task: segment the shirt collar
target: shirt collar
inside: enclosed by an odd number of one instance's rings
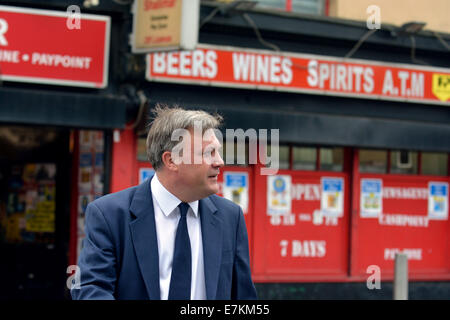
[[[161,210],[166,217],[170,215],[178,206],[182,201],[180,200],[174,195],[165,188],[161,183],[158,178],[157,173],[156,172],[151,181],[151,188],[153,196],[156,200]],[[198,206],[199,200],[188,203],[196,218],[198,215]]]

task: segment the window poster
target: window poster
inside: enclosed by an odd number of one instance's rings
[[[368,218],[375,218],[379,217],[382,213],[382,179],[361,179],[361,185],[360,208],[360,213],[361,217]]]
[[[8,182],[8,188],[5,214],[3,220],[5,227],[4,237],[6,242],[11,243],[21,243],[25,242],[44,243],[54,243],[56,201],[55,200],[56,188],[56,164],[52,163],[28,163],[23,165],[14,165],[11,171],[11,175]]]
[[[448,198],[449,191],[449,187],[448,183],[444,182],[429,182],[428,189],[428,218],[435,220],[446,220],[448,217],[448,210],[449,196]]]
[[[84,229],[85,217],[85,212],[89,203],[103,195],[104,189],[104,135],[102,131],[84,130],[80,130],[79,135],[79,149],[78,198],[77,241],[77,249],[78,255],[81,250],[83,241],[85,235]]]
[[[321,211],[323,216],[338,217],[343,216],[344,206],[344,200],[343,196],[344,186],[344,182],[343,178],[339,178],[323,177],[321,180]]]
[[[247,214],[248,210],[248,200],[249,196],[248,181],[248,176],[247,172],[224,172],[223,196],[228,199],[239,205],[242,209],[244,214]]]
[[[285,214],[289,214],[291,211],[291,175],[275,175],[273,176],[268,176],[267,200],[267,214],[272,215]]]

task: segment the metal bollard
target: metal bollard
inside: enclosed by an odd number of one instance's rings
[[[408,300],[408,259],[406,254],[400,253],[396,253],[395,258],[394,284],[393,293],[393,300]]]

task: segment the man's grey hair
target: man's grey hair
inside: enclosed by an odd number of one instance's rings
[[[151,122],[146,141],[147,153],[148,158],[155,171],[163,166],[162,156],[165,151],[171,152],[175,146],[180,142],[171,140],[172,134],[176,129],[184,129],[188,130],[194,128],[194,124],[201,124],[202,133],[209,129],[217,129],[222,124],[223,118],[217,114],[213,115],[201,110],[187,110],[183,109],[177,105],[171,106],[161,104],[157,104],[153,111],[154,116]]]

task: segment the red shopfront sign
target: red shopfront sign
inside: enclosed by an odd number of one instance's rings
[[[441,279],[448,278],[450,273],[450,239],[449,235],[450,225],[448,217],[449,199],[449,178],[394,175],[360,174],[355,180],[353,206],[354,215],[352,221],[353,230],[351,250],[352,254],[351,271],[352,276],[367,276],[367,269],[370,265],[379,267],[381,272],[381,281],[393,279],[395,253],[405,253],[408,257],[409,278],[418,280]]]
[[[87,14],[81,14],[79,28],[69,28],[68,23],[73,22],[66,12],[32,9],[4,6],[0,6],[0,78],[4,81],[15,81],[85,87],[103,88],[107,86],[110,29],[110,17]]]
[[[255,281],[297,281],[336,280],[341,281],[346,279],[348,267],[348,241],[349,199],[348,177],[347,173],[323,172],[312,172],[280,170],[276,176],[257,176],[255,180],[258,187],[255,191],[255,198],[260,200],[255,201],[253,239],[253,272]]]
[[[197,50],[172,52],[154,53],[148,55],[146,77],[150,81],[157,81],[218,86],[250,88],[260,90],[284,91],[364,98],[438,104],[450,106],[450,69],[428,67],[332,57],[289,53],[275,53],[271,51],[201,45]]]

